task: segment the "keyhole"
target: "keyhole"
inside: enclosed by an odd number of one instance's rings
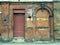
[[[6,21],[6,19],[3,20]]]
[[[31,16],[27,17],[30,18],[31,18]]]

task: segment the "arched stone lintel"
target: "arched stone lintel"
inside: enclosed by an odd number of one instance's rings
[[[52,17],[53,16],[52,13],[52,9],[47,6],[43,8],[40,7],[36,8],[35,9],[35,16],[39,10],[45,10],[50,14],[48,15]]]

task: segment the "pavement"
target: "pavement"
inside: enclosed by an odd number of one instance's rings
[[[31,43],[0,43],[0,45],[60,45],[60,42],[56,42],[58,43],[54,43],[42,44],[43,43],[39,44],[33,43],[35,44]]]

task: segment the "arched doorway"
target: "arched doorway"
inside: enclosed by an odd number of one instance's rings
[[[41,8],[37,10],[36,15],[35,21],[36,23],[35,22],[36,30],[36,37],[34,37],[38,40],[50,40],[50,33],[51,29],[50,22],[50,13],[48,9],[46,8],[41,9],[43,8]]]

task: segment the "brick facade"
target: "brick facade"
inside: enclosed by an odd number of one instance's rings
[[[34,3],[33,5],[32,3],[0,3],[0,10],[2,12],[2,14],[0,14],[0,35],[3,39],[12,39],[13,38],[13,25],[14,23],[13,23],[13,11],[14,9],[25,9],[25,37],[26,39],[33,39],[33,38],[41,39],[41,40],[50,40],[50,39],[53,39],[54,36],[53,36],[53,16],[52,16],[52,11],[51,10],[52,10],[53,3],[45,3],[46,4],[46,7],[45,7],[47,9],[47,11],[45,9],[43,9],[43,6],[42,9],[40,9],[41,8],[41,5],[40,5],[41,3]],[[28,20],[29,15],[31,15],[28,13],[28,9],[30,9],[30,8],[34,8],[34,14],[33,15],[34,16],[34,21],[33,18],[32,18]],[[7,21],[7,24],[5,25],[3,23],[4,22],[4,19],[3,20],[5,14],[5,16],[8,16],[8,17],[6,21]],[[40,9],[39,12],[38,9]],[[49,8],[51,8],[49,9]],[[45,27],[43,28],[43,27]],[[42,28],[40,29],[40,28]],[[50,9],[51,9],[51,10]],[[45,28],[45,29],[44,29]]]

